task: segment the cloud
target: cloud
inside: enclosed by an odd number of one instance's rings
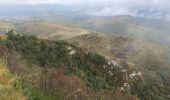
[[[73,9],[80,10],[85,13],[92,14],[90,15],[106,16],[125,15],[137,16],[155,18],[168,18],[169,20],[170,13],[169,8],[170,10],[170,5],[169,0],[9,0],[0,0],[0,6],[3,5],[29,5],[33,6],[46,5],[50,5],[54,6],[59,5],[71,6],[75,8]],[[65,8],[60,8],[63,9]],[[69,9],[68,10],[69,12]]]
[[[162,19],[162,18],[170,20],[170,11],[167,9],[170,9],[170,3],[168,3],[168,0],[114,0],[110,1],[110,0],[107,2],[105,2],[101,5],[100,5],[99,9],[96,9],[90,10],[86,13],[93,15],[102,16],[108,16],[125,15],[129,15],[139,17],[154,18],[158,19]]]
[[[124,8],[115,8],[117,9],[110,7],[104,7],[104,8],[98,11],[92,11],[86,12],[91,15],[104,16],[110,16],[123,15],[129,15],[134,16],[138,13],[137,12]]]
[[[18,4],[19,6],[19,4],[32,5],[36,5],[47,4],[45,5],[52,4],[77,4],[82,3],[87,1],[83,0],[9,0],[11,1],[5,0],[0,0],[0,4],[3,5],[7,5],[11,4],[14,5]]]

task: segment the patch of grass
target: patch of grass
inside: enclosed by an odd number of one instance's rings
[[[17,77],[11,73],[9,71],[7,67],[7,65],[6,60],[5,60],[1,58],[0,59],[0,99],[5,100],[25,100],[27,99],[22,92],[21,89],[17,89],[15,88],[14,83],[17,81]]]

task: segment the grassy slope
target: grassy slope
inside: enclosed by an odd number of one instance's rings
[[[17,24],[13,24],[5,22],[0,22],[0,33],[6,33],[7,30],[9,30],[13,29],[19,32],[19,33],[23,33],[27,34],[36,35],[40,38],[47,39],[69,39],[75,36],[79,36],[84,34],[88,34],[89,32],[83,29],[79,28],[75,28],[66,26],[59,24],[49,22],[41,21],[24,21]]]
[[[27,99],[25,95],[24,97],[24,95],[20,89],[16,89],[14,86],[14,83],[17,82],[18,77],[10,72],[8,68],[7,67],[7,63],[5,59],[1,58],[0,59],[0,99],[5,100],[25,100]]]
[[[5,33],[6,33],[7,30],[15,29],[15,26],[13,24],[4,22],[0,22],[0,34]]]
[[[105,56],[106,57],[111,59],[115,57],[126,60],[131,62],[135,62],[135,60],[139,62],[141,62],[140,57],[146,57],[147,55],[151,53],[156,57],[161,57],[163,53],[163,51],[162,47],[158,44],[152,42],[148,42],[140,39],[135,39],[123,36],[115,35],[96,34],[87,34],[89,35],[84,35],[76,37],[69,41],[80,46],[91,50],[92,51],[97,52],[100,54]],[[145,58],[141,58],[143,59]]]
[[[75,36],[79,36],[84,34],[88,34],[89,33],[85,30],[78,28],[73,28],[67,27],[60,25],[55,24],[46,22],[23,22],[25,23],[21,23],[18,27],[17,25],[17,30],[22,33],[33,34],[31,35],[36,35],[40,38],[49,39],[67,39],[71,38]]]

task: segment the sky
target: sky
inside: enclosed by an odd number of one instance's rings
[[[55,11],[55,9],[63,11],[77,11],[81,12],[85,14],[100,16],[109,16],[126,15],[130,15],[136,17],[156,18],[157,19],[165,19],[170,20],[170,0],[0,0],[0,10],[1,13],[0,16],[7,13],[8,12],[14,13],[13,9],[18,10],[21,12],[25,12],[21,10],[24,9],[22,10],[28,9],[26,10],[31,9],[30,12],[37,8],[43,8],[45,12],[46,10],[44,9],[53,8],[51,10]]]

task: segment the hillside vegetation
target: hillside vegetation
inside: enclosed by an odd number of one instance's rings
[[[54,41],[38,39],[37,37],[33,36],[28,36],[17,34],[15,35],[11,30],[8,34],[8,39],[0,42],[4,48],[3,52],[8,55],[6,59],[8,67],[11,73],[18,75],[17,77],[20,77],[17,82],[17,88],[24,90],[20,93],[24,93],[24,96],[29,100],[69,100],[67,99],[76,100],[88,100],[86,99],[96,100],[96,98],[105,100],[107,99],[109,100],[114,98],[116,100],[133,100],[139,98],[148,100],[149,99],[166,98],[166,95],[158,95],[152,83],[148,83],[143,74],[143,70],[138,70],[136,66],[127,62],[120,60],[109,60],[104,57],[99,55],[77,47],[64,41]],[[158,89],[162,89],[160,86]]]
[[[143,40],[137,38],[135,39],[130,37],[117,35],[94,34],[93,34],[87,34],[89,35],[84,35],[77,37],[74,38],[68,41],[79,46],[80,47],[85,48],[89,51],[94,52],[96,52],[104,56],[109,59],[120,60],[127,62],[131,64],[135,64],[137,69],[143,70],[143,74],[146,80],[155,88],[161,87],[162,88],[161,93],[163,93],[163,94],[168,96],[170,90],[169,89],[169,82],[168,82],[170,78],[169,75],[170,75],[170,71],[169,64],[165,62],[169,59],[164,56],[167,53],[163,50],[165,50],[161,45],[154,42],[151,42]],[[160,92],[157,91],[157,92],[159,96]],[[156,94],[153,95],[156,96]]]
[[[27,100],[26,95],[25,97],[21,89],[15,88],[15,85],[18,79],[18,77],[10,72],[8,68],[7,67],[7,63],[5,59],[4,58],[0,58],[0,99],[5,100]]]

